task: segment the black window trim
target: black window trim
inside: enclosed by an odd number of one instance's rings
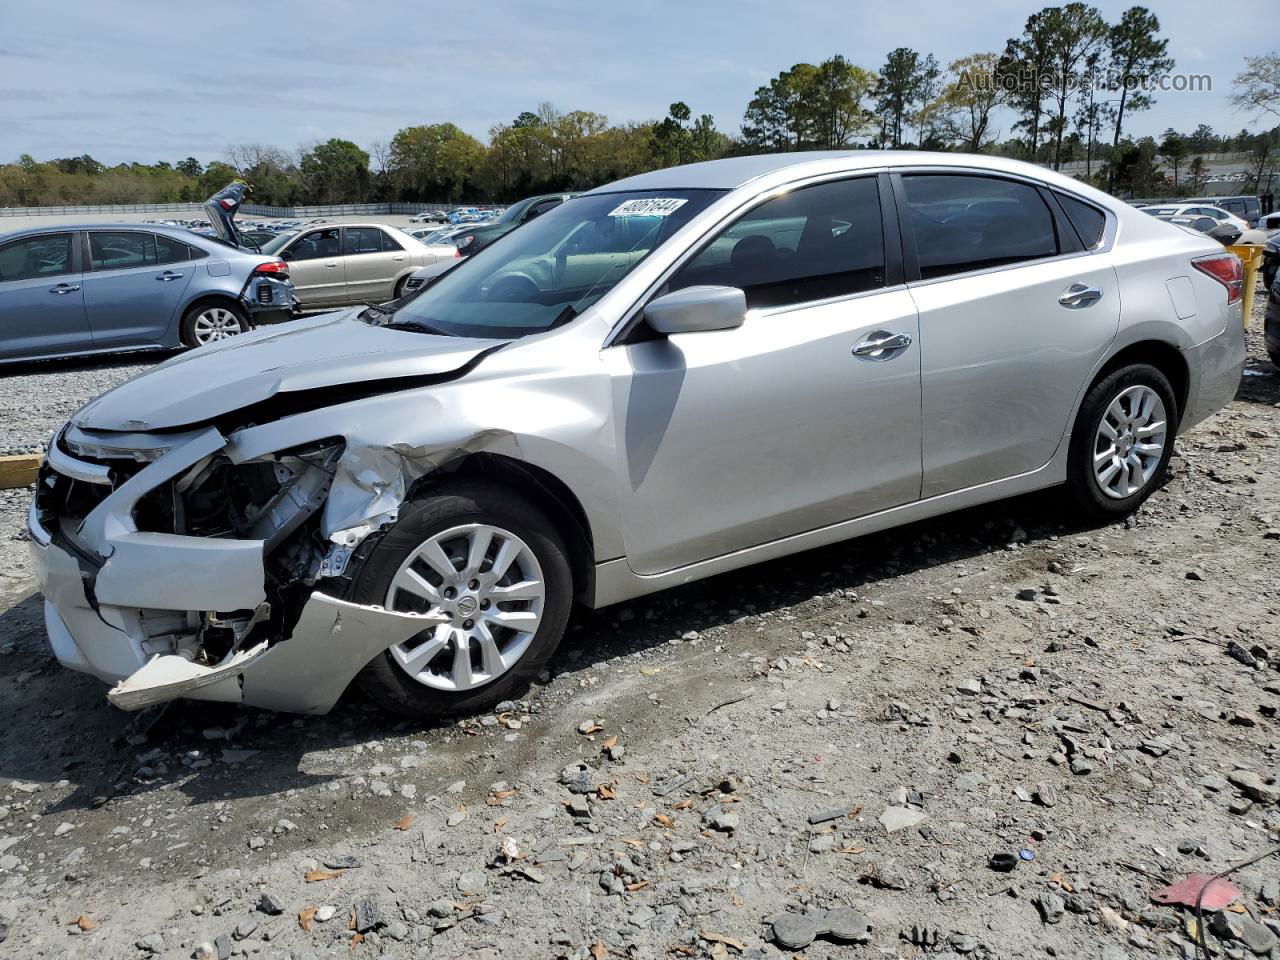
[[[70,268],[66,273],[52,274],[43,277],[35,277],[17,278],[13,280],[0,280],[0,283],[14,283],[68,276],[82,275],[84,263],[81,246],[82,242],[82,231],[78,229],[55,229],[51,230],[38,230],[22,235],[7,238],[0,244],[0,248],[39,237],[57,236],[65,234],[69,235],[71,246],[70,250],[71,258]]]
[[[890,186],[890,168],[873,167],[864,169],[838,171],[809,176],[772,187],[762,193],[753,195],[725,214],[705,231],[699,239],[680,254],[626,311],[604,342],[602,349],[639,342],[632,338],[642,323],[643,309],[683,266],[699,254],[723,232],[758,207],[786,193],[831,182],[875,177],[877,183],[885,257],[885,284],[879,288],[815,300],[755,309],[756,317],[770,317],[792,311],[859,299],[903,288],[905,280],[905,248],[899,223],[898,208]]]
[[[892,168],[889,173],[900,214],[899,223],[902,233],[902,245],[908,286],[920,286],[1003,271],[1020,269],[1053,261],[1094,255],[1110,250],[1115,238],[1117,220],[1113,212],[1066,189],[1029,177],[1005,171],[976,167],[924,165]],[[906,214],[907,208],[903,178],[912,175],[942,175],[977,176],[1020,183],[1036,190],[1045,202],[1058,230],[1059,203],[1045,199],[1045,194],[1058,191],[1101,210],[1106,216],[1102,243],[1091,249],[1085,249],[1067,219],[1070,231],[1066,236],[1075,238],[1074,249],[1049,256],[954,273],[924,280],[920,275],[913,226]]]

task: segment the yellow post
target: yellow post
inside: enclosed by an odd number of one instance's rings
[[[43,458],[39,455],[18,455],[16,456],[0,456],[0,489],[9,489],[29,486],[35,482],[37,471]]]
[[[1237,244],[1226,247],[1229,251],[1237,256],[1244,263],[1243,304],[1243,314],[1244,326],[1248,329],[1257,283],[1257,279],[1263,260],[1263,251],[1261,246],[1253,244]]]

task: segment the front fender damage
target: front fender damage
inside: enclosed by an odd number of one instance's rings
[[[486,430],[477,432],[463,441],[433,446],[417,446],[408,444],[348,443],[337,467],[322,521],[322,532],[333,544],[351,551],[372,532],[395,521],[415,482],[467,456],[481,452],[502,453],[515,457],[520,455],[518,439],[508,430]]]

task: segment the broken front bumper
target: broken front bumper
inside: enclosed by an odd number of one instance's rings
[[[46,625],[52,652],[63,665],[117,685],[107,696],[123,709],[135,709],[181,697],[240,703],[292,712],[327,713],[355,676],[374,656],[446,620],[438,613],[408,614],[353,604],[313,591],[286,636],[254,636],[213,663],[203,656],[198,629],[203,619],[233,611],[260,611],[265,603],[264,541],[138,531],[133,510],[141,497],[186,471],[226,443],[214,428],[163,438],[164,450],[149,449],[150,463],[116,486],[108,468],[97,462],[77,459],[54,442],[29,512],[30,548],[43,594]],[[44,502],[57,477],[93,486],[102,499],[79,521],[56,516]],[[140,435],[129,439],[137,450],[160,441]]]

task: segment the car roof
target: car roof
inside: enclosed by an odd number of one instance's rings
[[[7,232],[2,235],[18,234],[55,233],[73,231],[100,230],[133,230],[164,234],[179,238],[189,237],[195,235],[188,227],[154,223],[124,222],[97,222],[95,223],[60,223],[21,228]]]
[[[591,190],[587,195],[655,189],[701,189],[732,190],[757,180],[764,186],[814,175],[896,167],[918,166],[967,168],[1026,176],[1089,196],[1112,205],[1117,201],[1092,187],[1039,166],[995,156],[943,152],[860,150],[795,152],[734,157],[667,168],[626,178]]]

